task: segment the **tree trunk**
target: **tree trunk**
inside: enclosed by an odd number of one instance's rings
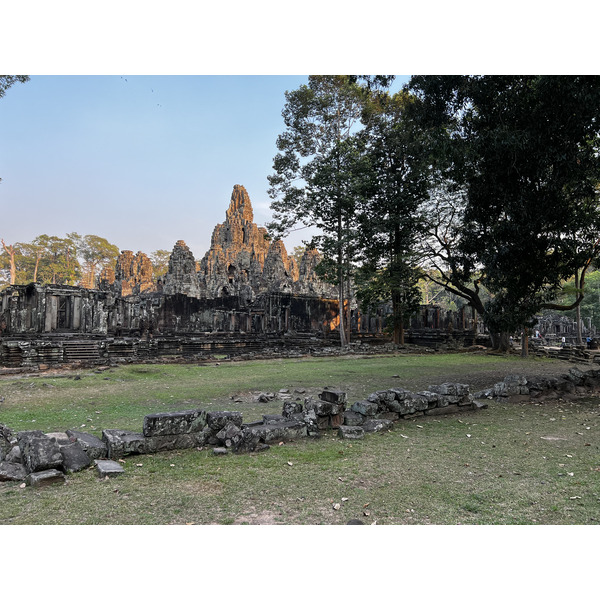
[[[508,332],[491,332],[490,330],[490,335],[492,343],[492,348],[500,352],[507,352],[510,347],[510,336]]]
[[[7,246],[2,238],[1,242],[4,249],[7,253],[9,257],[10,263],[10,284],[14,285],[16,281],[16,275],[15,254],[14,245]]]
[[[36,283],[37,283],[37,276],[39,264],[41,257],[41,252],[38,252],[36,255],[35,270],[34,268],[33,282]]]
[[[527,327],[523,327],[522,333],[521,348],[521,358],[528,358],[528,329]]]
[[[579,345],[583,344],[581,329],[581,315],[580,304],[578,304],[576,308],[576,322],[577,338],[577,342]],[[579,270],[576,271],[575,278],[576,296],[578,299],[581,294],[580,289],[580,279]]]

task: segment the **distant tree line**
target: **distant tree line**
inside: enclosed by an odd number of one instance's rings
[[[114,267],[120,252],[119,248],[104,238],[96,235],[80,235],[74,232],[62,237],[41,234],[30,242],[16,242],[8,244],[1,238],[2,250],[0,254],[0,289],[13,284],[21,285],[30,283],[70,285],[75,285],[87,288],[95,288],[100,274],[105,267]],[[161,277],[167,271],[170,252],[165,250],[157,250],[149,256],[153,266],[153,274],[155,278]]]
[[[310,76],[307,84],[287,93],[283,115],[285,130],[278,138],[269,189],[274,217],[270,233],[281,236],[299,223],[320,227],[321,234],[306,242],[322,251],[322,274],[339,287],[341,344],[349,341],[349,283],[352,279],[364,306],[390,301],[393,307],[390,325],[396,342],[402,342],[404,324],[431,285],[445,290],[447,297],[473,307],[488,328],[495,348],[507,349],[510,334],[531,328],[535,315],[544,310],[577,310],[585,295],[586,275],[592,270],[600,250],[600,76],[415,76],[397,93],[390,92],[391,76]],[[566,281],[572,278],[572,295],[567,295]]]

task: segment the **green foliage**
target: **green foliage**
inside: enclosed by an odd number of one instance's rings
[[[24,83],[30,80],[29,76],[19,75],[0,75],[0,99],[4,96],[6,92],[10,87],[16,83]]]
[[[365,158],[361,164],[362,201],[359,207],[359,233],[356,245],[361,262],[360,275],[356,280],[359,298],[367,306],[373,306],[374,302],[392,302],[392,321],[395,342],[402,342],[402,329],[405,319],[419,307],[420,291],[417,284],[419,276],[415,251],[416,239],[424,226],[419,208],[427,200],[430,183],[430,162],[421,133],[406,108],[416,99],[404,90],[391,96],[381,91],[371,95],[365,105],[364,119],[365,128],[360,134],[365,142]]]
[[[80,284],[84,287],[91,288],[95,287],[96,281],[96,277],[103,267],[113,266],[119,254],[119,248],[106,240],[106,239],[96,235],[88,235],[82,236],[76,233],[70,233],[66,238],[75,246],[82,261],[81,268],[81,279]]]
[[[167,273],[171,252],[167,250],[160,249],[155,251],[150,255],[150,259],[153,267],[153,275],[154,279],[162,277]]]
[[[460,239],[452,248],[448,269],[452,284],[460,290],[479,272],[483,283],[493,296],[485,303],[471,294],[471,299],[491,331],[511,331],[528,324],[535,313],[549,304],[559,291],[562,281],[588,264],[597,254],[600,229],[597,188],[600,177],[600,121],[597,116],[600,103],[600,77],[501,76],[457,77],[424,76],[411,79],[411,88],[421,97],[420,115],[425,126],[450,133],[446,163],[447,172],[465,189],[466,201],[460,225]]]
[[[350,76],[310,76],[308,84],[286,94],[286,103],[282,113],[286,129],[277,139],[278,152],[273,161],[274,175],[268,176],[274,221],[267,226],[272,235],[281,236],[298,223],[319,228],[322,233],[311,241],[326,259],[319,268],[333,267],[326,274],[339,285],[340,323],[344,323],[343,315],[345,288],[353,267],[352,262],[356,202],[358,191],[355,174],[357,161],[361,159],[360,141],[355,135],[362,112],[364,90]],[[344,327],[340,326],[341,343],[346,344]]]

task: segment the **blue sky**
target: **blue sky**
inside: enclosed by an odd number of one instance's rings
[[[211,232],[216,224],[224,221],[233,185],[244,184],[252,200],[256,223],[263,224],[271,218],[267,176],[272,172],[272,160],[276,153],[276,137],[285,129],[281,115],[285,100],[284,93],[308,82],[307,76],[128,76],[32,76],[29,82],[12,86],[0,102],[0,178],[0,204],[3,216],[0,233],[7,243],[30,241],[39,234],[64,236],[68,232],[100,235],[124,250],[151,252],[158,249],[171,249],[177,240],[184,239],[198,260],[209,249]],[[302,233],[295,233],[286,242],[289,251],[302,241]],[[397,85],[408,79],[400,76]]]

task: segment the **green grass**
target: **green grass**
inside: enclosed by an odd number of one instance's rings
[[[595,399],[522,404],[492,404],[485,410],[449,416],[397,422],[395,429],[385,434],[372,434],[359,441],[341,440],[331,431],[319,439],[306,439],[280,445],[261,453],[216,457],[208,450],[190,450],[124,458],[125,474],[117,479],[98,480],[93,469],[67,476],[67,484],[38,489],[0,483],[0,524],[280,524],[342,524],[353,518],[385,524],[595,524],[600,517],[600,461],[598,429],[599,404]],[[77,427],[100,435],[102,429],[117,427],[140,431],[145,413],[200,406],[212,410],[240,410],[246,421],[281,411],[280,403],[261,404],[250,402],[245,392],[300,388],[315,393],[325,385],[344,388],[353,402],[372,391],[400,386],[418,390],[442,381],[481,382],[524,367],[519,359],[463,355],[393,356],[346,359],[310,359],[225,363],[218,366],[178,365],[129,365],[98,373],[81,371],[79,379],[55,376],[0,380],[0,394],[7,398],[0,409],[0,421],[17,430],[38,428],[48,432]],[[548,369],[548,362],[528,362],[525,370]],[[231,397],[240,395],[245,401],[237,404]]]

